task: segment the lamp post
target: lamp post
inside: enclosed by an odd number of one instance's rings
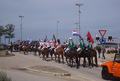
[[[76,27],[76,31],[79,31],[77,30],[78,28],[77,27],[79,23],[77,22],[75,23]],[[76,46],[78,42],[77,43],[78,37],[76,35]]]
[[[58,25],[59,21],[57,21],[57,40],[58,38]]]
[[[81,14],[80,10],[80,6],[83,6],[83,4],[80,4],[76,3],[76,6],[79,6],[79,12],[78,10],[79,14],[79,35],[80,33],[80,12]]]
[[[25,16],[19,16],[21,19],[20,30],[21,28],[21,42],[22,40],[22,18]]]

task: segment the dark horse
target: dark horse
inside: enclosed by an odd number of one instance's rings
[[[45,49],[41,50],[41,52],[43,56],[43,60],[47,60],[48,62],[49,50],[48,48],[43,48]]]
[[[67,53],[66,51],[65,55],[67,64],[71,66],[72,68],[73,66],[73,60],[75,59],[76,60],[77,68],[78,70],[79,66],[78,61],[78,56],[77,52],[75,48],[70,49]],[[69,63],[68,61],[69,59]]]
[[[89,64],[89,68],[91,64],[90,55],[86,49],[87,48],[85,48],[80,51],[82,52],[78,52],[79,64],[80,66],[80,60],[82,56],[83,58],[83,67],[87,66],[86,65],[86,57],[87,57]]]
[[[97,53],[96,50],[92,49],[88,50],[88,52],[90,55],[91,62],[92,68],[94,64],[93,63],[93,56],[95,59],[96,67],[98,67],[97,57]]]
[[[49,48],[50,57],[51,55],[51,60],[53,60],[54,49],[56,48],[51,48],[50,50]]]

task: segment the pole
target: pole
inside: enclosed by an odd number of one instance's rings
[[[76,35],[76,46],[77,44],[78,37]],[[78,24],[80,23],[75,23],[76,25],[76,32],[77,30],[77,24]]]
[[[119,53],[119,37],[118,39],[118,55]]]
[[[21,19],[20,30],[21,28],[21,42],[22,40],[22,18],[25,16],[19,16]]]
[[[84,5],[82,4],[76,4],[76,6],[79,6],[79,12],[78,10],[79,14],[79,35],[81,33],[80,30],[80,12],[81,14],[80,10],[80,6]]]
[[[57,21],[57,40],[58,38],[58,25],[59,21]]]

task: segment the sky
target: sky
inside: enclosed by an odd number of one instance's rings
[[[4,26],[8,24],[12,24],[15,25],[15,32],[14,30],[15,36],[16,37],[10,40],[13,41],[20,40],[21,38],[20,26],[21,22],[19,16],[24,16],[22,19],[22,23],[23,27],[22,31],[23,36],[22,37],[23,40],[27,40],[29,38],[33,40],[37,40],[39,38],[40,40],[44,40],[46,35],[49,40],[51,40],[53,35],[53,33],[56,37],[57,27],[57,21],[59,21],[58,26],[58,38],[63,42],[70,38],[68,37],[73,37],[73,38],[75,42],[77,38],[72,36],[72,30],[74,30],[78,31],[79,24],[74,24],[79,22],[79,12],[78,14],[79,7],[74,4],[78,3],[82,3],[84,5],[80,7],[81,14],[80,12],[80,33],[83,38],[86,38],[87,33],[89,30],[91,34],[94,39],[97,33],[97,36],[101,37],[99,30],[107,30],[107,31],[104,37],[112,36],[114,38],[119,37],[120,39],[120,8],[120,0],[0,0],[0,25]],[[2,41],[4,42],[4,38]]]

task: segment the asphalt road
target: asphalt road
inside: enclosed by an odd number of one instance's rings
[[[69,67],[66,63],[64,64],[60,63],[62,64],[57,63],[54,61],[43,61],[42,58],[41,58],[37,56],[32,55],[34,54],[27,55],[19,54],[18,52],[14,52],[15,56],[7,57],[0,57],[0,70],[2,70],[6,72],[9,78],[10,77],[11,77],[13,81],[105,81],[105,80],[102,79],[101,74],[101,69],[102,71],[101,67],[95,67],[91,68],[87,67],[83,68],[82,66],[78,69],[75,68],[77,67],[70,68],[72,67]],[[36,65],[44,66],[48,66],[55,67],[59,69],[59,68],[63,70],[67,71],[72,75],[70,76],[56,76],[48,72],[49,73],[46,73],[48,70],[47,68],[45,73],[43,72],[40,71],[40,72],[21,70],[16,69],[14,68],[19,68],[23,67],[26,68],[32,66],[38,66]],[[107,81],[111,81],[112,80],[107,80]]]

